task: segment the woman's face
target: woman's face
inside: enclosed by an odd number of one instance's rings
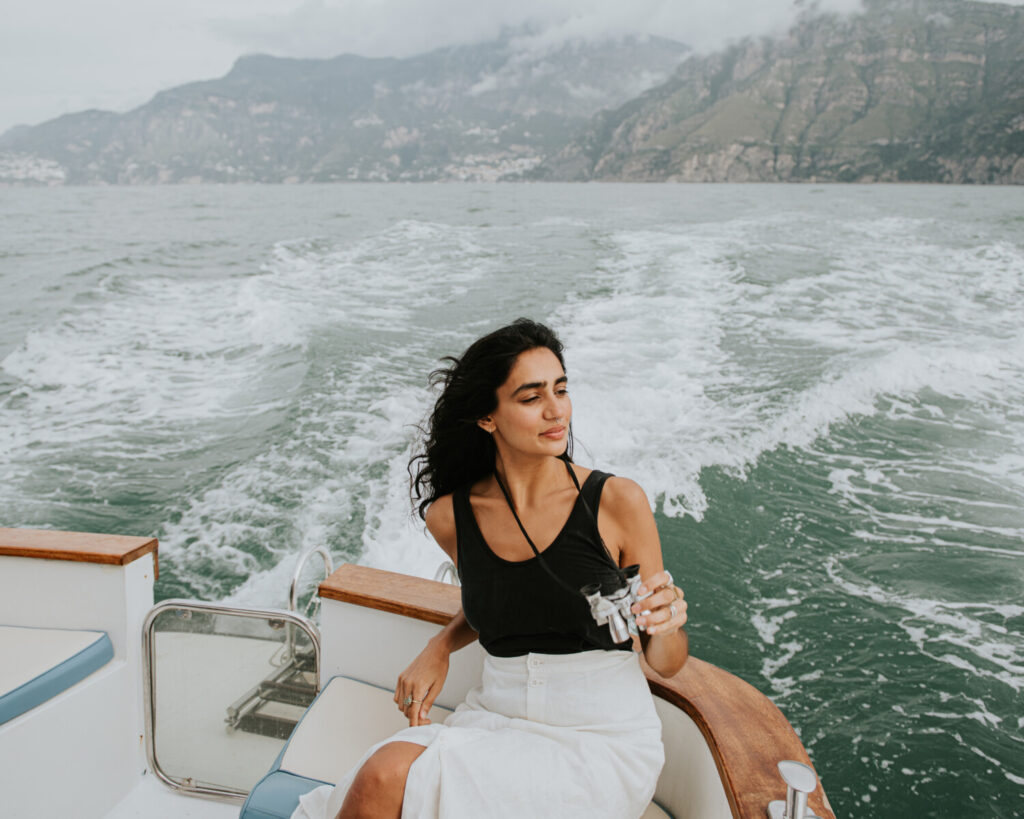
[[[497,390],[498,404],[494,412],[479,422],[480,426],[511,447],[528,453],[559,455],[566,449],[572,410],[565,373],[555,354],[545,346],[523,352],[517,358],[506,381]]]

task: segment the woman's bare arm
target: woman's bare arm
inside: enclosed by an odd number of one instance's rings
[[[428,530],[442,549],[457,566],[457,542],[452,495],[448,494],[437,499],[426,511],[426,523]],[[460,649],[477,639],[478,635],[469,625],[461,609],[447,626],[431,640],[451,653]]]
[[[686,604],[681,591],[672,582],[671,577],[664,569],[660,540],[653,514],[644,490],[635,482],[627,478],[613,477],[608,479],[603,490],[598,516],[613,533],[612,541],[617,545],[620,566],[639,564],[642,581],[641,594],[650,589],[657,590],[650,597],[634,606],[638,624],[646,628],[639,636],[647,663],[662,676],[669,677],[680,671],[688,656],[688,637],[682,627],[686,621]]]
[[[430,724],[429,711],[441,691],[448,672],[450,654],[464,647],[478,638],[477,632],[470,627],[461,609],[443,629],[428,641],[427,645],[398,678],[394,699],[399,708],[410,719],[410,725]],[[455,562],[457,558],[456,535],[451,494],[441,497],[428,508],[426,515],[427,528],[444,551]],[[403,707],[406,697],[416,701]]]

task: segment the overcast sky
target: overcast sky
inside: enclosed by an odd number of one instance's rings
[[[240,54],[261,53],[297,57],[331,57],[344,52],[372,56],[406,56],[446,45],[480,41],[497,35],[501,27],[531,22],[548,29],[551,37],[597,37],[618,33],[651,33],[674,38],[706,51],[740,36],[784,30],[794,17],[800,0],[405,0],[85,0],[7,2],[0,23],[0,133],[15,124],[35,124],[66,113],[91,108],[125,111],[147,102],[157,91],[190,81],[224,76]],[[844,12],[858,9],[861,0],[820,0],[821,7]]]

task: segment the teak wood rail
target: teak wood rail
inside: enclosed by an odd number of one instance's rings
[[[0,528],[0,555],[114,565],[126,565],[149,553],[153,553],[155,578],[158,571],[157,556],[158,542],[156,538],[106,534],[14,528]]]
[[[776,763],[789,758],[814,767],[788,720],[768,697],[741,679],[713,665],[690,656],[682,670],[671,678],[662,678],[641,659],[652,693],[684,711],[695,722],[710,748],[735,819],[764,819],[769,801],[785,799],[785,788]],[[461,606],[460,590],[452,585],[347,563],[337,570],[319,586],[320,597],[382,610],[442,625],[447,624]],[[822,819],[836,819],[821,786],[810,796],[809,807]]]

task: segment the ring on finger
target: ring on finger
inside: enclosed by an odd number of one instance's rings
[[[669,605],[671,616],[674,618],[677,614],[677,612],[675,604],[674,603]]]

